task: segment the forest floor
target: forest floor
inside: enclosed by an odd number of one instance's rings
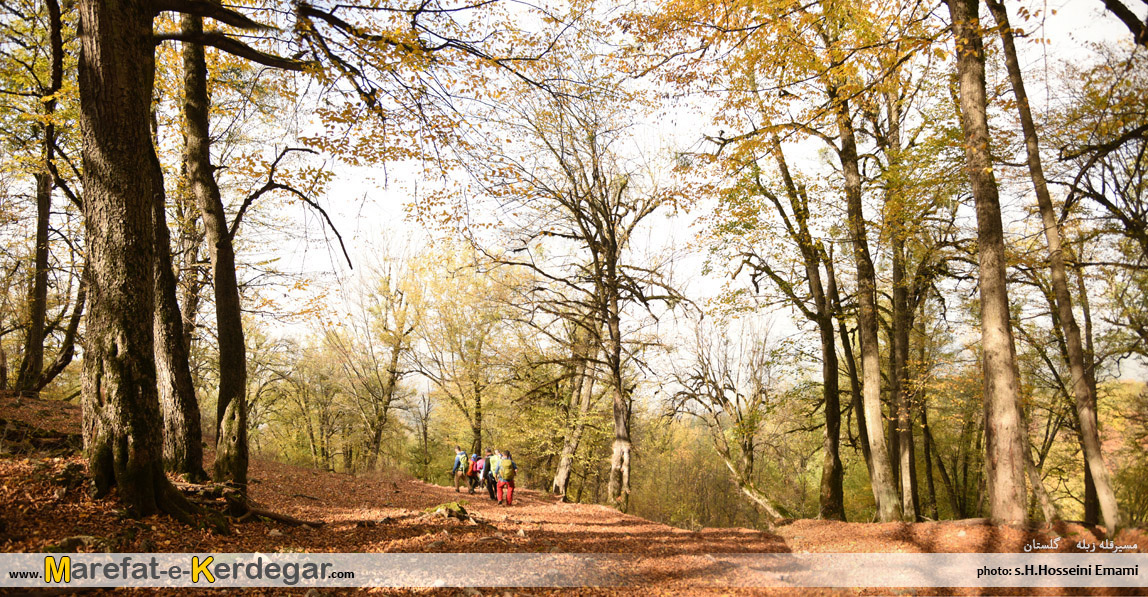
[[[546,493],[519,488],[512,507],[499,506],[484,496],[422,482],[398,473],[354,477],[253,458],[250,469],[250,498],[262,507],[323,525],[297,527],[264,520],[233,525],[229,536],[189,528],[164,515],[137,520],[126,517],[113,497],[97,500],[89,498],[75,436],[80,431],[79,408],[70,404],[0,397],[0,429],[5,430],[0,447],[0,546],[3,552],[81,551],[86,552],[507,552],[627,553],[641,556],[643,587],[575,590],[583,594],[710,593],[681,578],[682,560],[707,554],[781,552],[1005,552],[1018,553],[1032,540],[1046,544],[1059,535],[1059,552],[1074,552],[1077,540],[1103,541],[1103,532],[1074,523],[1040,531],[957,521],[902,524],[848,523],[798,519],[776,527],[772,532],[740,528],[685,530],[638,518],[605,506],[562,503]],[[898,594],[1065,594],[1066,590],[938,589],[900,590]],[[469,521],[427,514],[429,507],[461,500],[473,519]],[[1136,543],[1148,552],[1148,533],[1128,529],[1116,537],[1116,544]],[[416,593],[476,595],[476,589],[425,590]],[[1145,589],[1106,591],[1102,594],[1145,594]],[[852,590],[848,594],[889,594],[881,590]],[[247,590],[252,594],[280,594],[284,591]],[[767,594],[795,594],[792,590],[770,589]],[[347,591],[335,589],[309,594],[342,594]],[[764,591],[736,590],[734,594],[759,594]],[[549,590],[530,590],[534,594],[548,594]]]

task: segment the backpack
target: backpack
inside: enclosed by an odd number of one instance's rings
[[[467,471],[467,476],[475,476],[478,470],[478,466],[477,461],[469,461],[469,465]]]
[[[499,475],[503,481],[511,481],[515,478],[516,468],[512,460],[508,458],[503,458],[500,463],[499,468]]]

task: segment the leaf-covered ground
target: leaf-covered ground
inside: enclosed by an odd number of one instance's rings
[[[573,552],[640,554],[645,587],[621,590],[585,589],[575,593],[605,593],[698,592],[683,573],[696,558],[712,553],[785,552],[1019,552],[1033,539],[1045,544],[1060,534],[1060,551],[1072,552],[1077,540],[1099,541],[1104,535],[1081,525],[1067,525],[1054,531],[1031,531],[966,522],[865,524],[797,519],[770,532],[747,529],[684,530],[626,515],[606,506],[565,504],[544,493],[520,488],[513,507],[498,506],[482,495],[429,484],[394,473],[366,477],[324,472],[258,459],[252,461],[250,496],[260,507],[312,521],[322,521],[322,526],[294,526],[263,520],[234,524],[230,536],[186,527],[163,515],[137,521],[124,515],[113,497],[96,501],[88,496],[82,458],[61,448],[53,456],[51,440],[43,450],[25,439],[30,426],[44,431],[47,436],[79,433],[79,409],[72,405],[27,399],[0,398],[0,417],[6,426],[0,460],[0,547],[6,552],[76,551],[163,552]],[[427,513],[428,508],[460,499],[472,516],[469,521]],[[1117,536],[1117,543],[1137,543],[1148,550],[1148,533],[1132,530]],[[444,591],[474,596],[474,588]],[[985,594],[978,590],[931,592]],[[328,590],[324,594],[343,594],[343,590]],[[1144,594],[1139,590],[1112,594]]]

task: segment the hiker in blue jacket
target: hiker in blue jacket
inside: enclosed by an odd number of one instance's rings
[[[466,454],[459,445],[456,445],[456,450],[454,462],[451,472],[454,480],[454,487],[457,493],[461,484],[466,482],[467,472],[469,461]]]

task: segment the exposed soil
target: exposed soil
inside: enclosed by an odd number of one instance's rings
[[[0,549],[6,552],[41,552],[57,546],[69,551],[170,552],[561,552],[640,554],[646,587],[627,589],[587,589],[563,592],[581,594],[711,593],[691,586],[682,569],[697,555],[727,553],[796,552],[1018,552],[1032,539],[1045,544],[1060,535],[1059,552],[1074,552],[1080,538],[1094,543],[1104,538],[1102,531],[1075,524],[1034,531],[962,521],[912,524],[878,524],[799,520],[778,527],[772,532],[735,528],[689,531],[627,515],[605,506],[562,503],[545,493],[519,488],[513,507],[497,506],[484,495],[424,483],[397,473],[365,477],[324,472],[258,459],[252,460],[250,497],[262,507],[324,525],[294,527],[266,520],[233,525],[229,536],[186,527],[163,515],[137,521],[124,515],[113,496],[95,501],[87,495],[82,457],[5,452],[0,459]],[[0,418],[21,421],[60,435],[79,433],[79,408],[73,405],[27,399],[0,398]],[[426,509],[458,499],[473,517],[468,521],[428,514]],[[1115,538],[1117,544],[1137,544],[1148,551],[1148,533],[1128,529]],[[1002,594],[1002,590],[957,590],[910,591],[937,594]],[[735,592],[739,594],[788,594],[786,590]],[[1145,594],[1144,590],[1103,592],[1107,594]],[[473,589],[444,591],[448,594],[475,594]],[[247,591],[253,594],[276,594],[282,591]],[[890,591],[859,591],[863,594],[886,594]],[[319,594],[341,594],[347,591],[331,590]],[[1037,591],[1018,591],[1013,594],[1041,594]]]

